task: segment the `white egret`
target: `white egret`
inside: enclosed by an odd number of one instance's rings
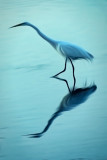
[[[64,69],[60,72],[53,76],[54,77],[58,76],[58,75],[66,70],[67,59],[68,60],[70,60],[73,70],[74,85],[75,87],[76,78],[75,80],[74,70],[74,66],[72,62],[74,60],[81,59],[90,60],[90,61],[94,58],[92,57],[94,56],[89,53],[84,49],[74,44],[67,42],[61,41],[57,41],[52,39],[48,37],[40,31],[37,27],[32,24],[28,22],[23,22],[25,23],[22,23],[15,25],[9,28],[11,28],[21,26],[29,26],[36,30],[39,35],[45,40],[53,46],[59,53],[66,58],[65,60],[65,64]]]

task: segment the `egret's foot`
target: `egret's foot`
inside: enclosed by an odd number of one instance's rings
[[[53,76],[49,77],[51,78],[56,78],[58,76],[55,75]]]
[[[60,72],[51,77],[52,78],[57,78],[58,76],[59,75],[64,72],[66,71],[64,70]]]

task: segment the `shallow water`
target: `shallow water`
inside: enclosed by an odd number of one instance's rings
[[[0,73],[0,152],[0,159],[7,160],[51,160],[80,160],[107,160],[107,114],[106,101],[107,93],[106,86],[107,73],[106,69],[107,65],[107,34],[106,30],[107,26],[107,0],[89,0],[74,0],[68,1],[64,0],[46,1],[39,0],[35,1],[31,0],[32,1],[23,0],[20,2],[11,0],[11,2],[6,0],[7,1],[0,1]],[[70,63],[67,64],[67,71],[59,76],[60,79],[49,78],[52,76],[62,70],[64,66],[64,58],[62,57],[30,27],[21,27],[10,29],[7,28],[24,21],[28,21],[37,26],[42,32],[56,40],[63,40],[71,42],[83,47],[91,53],[95,57],[92,63],[83,60],[74,62],[76,79],[76,91],[70,94],[65,81],[61,79],[65,79],[72,91],[73,84],[72,69]]]

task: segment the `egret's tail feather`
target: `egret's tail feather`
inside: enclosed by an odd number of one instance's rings
[[[86,60],[93,61],[94,57],[93,55],[88,52],[87,51],[88,55],[86,59]]]
[[[89,53],[88,53],[90,57],[90,59],[93,59],[95,57]]]

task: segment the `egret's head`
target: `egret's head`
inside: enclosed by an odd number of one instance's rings
[[[9,28],[12,28],[20,26],[28,26],[30,24],[28,22],[24,22],[19,24],[18,24],[11,27]]]

